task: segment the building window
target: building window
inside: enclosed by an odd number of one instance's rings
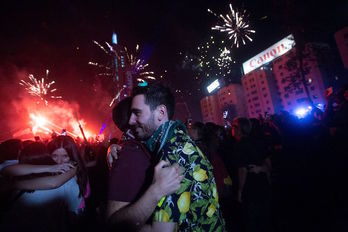
[[[285,94],[284,96],[285,98],[289,98],[289,94]]]
[[[266,108],[268,109],[266,110],[271,111],[271,108],[269,107]]]
[[[267,89],[264,87],[263,86],[262,91],[265,91]]]
[[[259,99],[257,96],[255,97],[253,97],[252,100],[255,101]]]
[[[267,99],[266,104],[269,104],[269,101]]]
[[[283,76],[283,72],[280,72],[280,76]]]
[[[264,81],[261,81],[261,84],[264,84]]]
[[[282,77],[281,82],[283,85],[286,81],[286,79],[284,78],[283,79]]]
[[[262,95],[266,98],[268,95],[269,94],[266,94]]]
[[[281,69],[282,69],[282,65],[279,65],[278,68]]]

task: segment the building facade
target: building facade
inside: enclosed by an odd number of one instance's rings
[[[261,68],[251,72],[245,75],[242,79],[242,83],[244,91],[248,113],[248,117],[256,118],[260,115],[264,116],[266,113],[273,114],[280,111],[280,98],[277,89],[276,83],[272,74],[272,72],[269,68],[261,67]]]
[[[216,94],[214,94],[205,97],[201,99],[200,103],[201,107],[203,122],[205,123],[209,122],[213,122],[220,125],[222,123],[219,106],[218,102],[218,98]]]
[[[224,112],[228,120],[232,120],[235,117],[247,117],[247,112],[244,97],[243,87],[239,84],[232,83],[227,86],[221,88],[214,94],[205,97],[201,99],[201,109],[204,123],[211,122],[215,123],[219,125],[224,125],[224,117],[223,119]]]
[[[306,54],[303,59],[303,69],[305,74],[304,82],[301,80],[301,75],[299,68],[299,63],[295,56],[296,56],[296,48],[293,48],[290,52],[275,60],[272,64],[273,75],[276,83],[281,104],[279,108],[280,109],[293,113],[300,107],[308,107],[311,100],[314,105],[321,107],[325,104],[325,88],[324,84],[325,72],[321,67],[320,61],[318,58],[316,49],[321,49],[312,44],[306,44],[304,53]],[[286,66],[290,63],[297,65],[293,68],[289,68]],[[305,82],[307,87],[306,91],[304,83]]]
[[[242,83],[244,91],[249,117],[259,117],[259,115],[272,114],[278,113],[283,110],[296,114],[299,108],[311,109],[312,105],[316,106],[319,108],[323,107],[325,103],[325,88],[330,85],[328,81],[329,77],[326,69],[325,59],[329,51],[328,46],[324,44],[307,43],[304,48],[303,54],[302,71],[301,70],[300,63],[296,53],[295,43],[292,36],[288,36],[247,61],[243,63],[243,68],[246,73],[242,78]]]

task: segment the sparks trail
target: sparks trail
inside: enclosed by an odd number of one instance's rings
[[[237,48],[238,48],[241,42],[244,46],[245,45],[247,40],[252,41],[251,35],[255,33],[255,30],[250,29],[250,25],[248,20],[248,16],[245,10],[241,12],[233,10],[232,4],[229,4],[230,12],[224,16],[222,14],[218,15],[209,9],[208,8],[208,12],[212,14],[222,20],[223,24],[219,25],[217,25],[211,28],[213,30],[217,30],[221,32],[227,33],[229,39],[232,40],[232,48],[234,44]]]
[[[105,76],[113,80],[114,92],[116,92],[109,105],[111,107],[115,102],[115,101],[120,99],[120,95],[122,91],[126,88],[132,88],[135,84],[142,85],[146,85],[148,80],[156,80],[153,71],[148,70],[149,65],[144,59],[140,58],[139,51],[139,45],[136,45],[135,52],[130,52],[125,46],[122,50],[115,40],[111,45],[106,41],[104,46],[96,41],[92,42],[101,49],[108,57],[106,64],[101,64],[97,62],[90,61],[88,64],[95,66],[100,72],[96,75],[101,76]]]
[[[33,96],[38,97],[43,101],[44,101],[46,106],[48,105],[48,98],[55,99],[60,99],[63,97],[54,95],[57,89],[55,88],[51,89],[51,86],[56,82],[54,81],[50,81],[52,82],[45,83],[45,78],[41,78],[41,80],[36,79],[33,74],[29,74],[29,81],[21,80],[19,84],[25,87],[29,94]],[[48,79],[48,76],[49,70],[46,70],[46,79]]]

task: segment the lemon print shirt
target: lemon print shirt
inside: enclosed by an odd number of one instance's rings
[[[162,130],[156,142],[161,143],[160,150],[155,151],[162,160],[166,160],[173,164],[177,163],[185,169],[184,176],[180,189],[175,193],[166,197],[160,201],[154,213],[154,221],[163,222],[177,222],[179,231],[225,231],[225,224],[223,219],[218,201],[218,195],[212,166],[204,154],[203,154],[186,133],[185,127],[181,124],[174,123],[174,125],[161,127],[157,130]]]

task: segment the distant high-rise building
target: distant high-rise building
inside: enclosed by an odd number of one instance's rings
[[[261,67],[261,68],[251,72],[245,75],[242,79],[242,83],[247,104],[248,116],[256,118],[260,115],[264,116],[266,112],[272,114],[279,112],[280,108],[280,99],[277,91],[277,87],[271,71],[267,68]]]
[[[247,116],[247,111],[245,105],[244,95],[242,86],[239,84],[235,84],[233,83],[221,88],[215,94],[207,96],[201,99],[201,109],[204,123],[209,122],[213,122],[219,125],[224,125],[224,120],[223,116],[225,112],[227,119],[231,120],[235,117],[243,117]]]
[[[243,87],[239,84],[232,83],[227,86],[223,87],[217,91],[218,100],[219,108],[221,112],[221,117],[223,113],[223,112],[227,113],[226,117],[231,120],[236,117],[245,117],[248,115],[244,97]]]
[[[290,59],[294,59],[296,51],[295,47],[288,53],[279,58],[273,62],[273,73],[281,101],[281,109],[291,112],[302,106],[308,106],[309,102],[308,96],[315,105],[323,106],[325,103],[325,89],[324,84],[325,72],[321,68],[320,60],[318,58],[316,49],[320,49],[310,43],[306,44],[304,53],[306,54],[303,59],[303,68],[305,72],[305,79],[308,91],[309,91],[309,96],[307,94],[304,85],[300,80],[299,75],[301,75],[298,68],[290,69],[286,67]],[[294,62],[298,65],[298,62],[295,58]]]
[[[342,60],[342,62],[345,68],[348,69],[348,26],[336,32],[334,36],[335,36],[336,43]]]
[[[323,107],[325,100],[324,96],[325,88],[329,86],[328,77],[328,73],[326,69],[326,55],[329,50],[327,45],[309,43],[305,45],[304,51],[302,51],[303,57],[303,72],[305,75],[305,81],[308,91],[308,96],[301,77],[302,73],[299,66],[299,61],[296,55],[295,43],[292,36],[290,35],[242,64],[245,74],[242,78],[242,83],[245,95],[248,112],[248,117],[257,117],[266,113],[272,114],[277,113],[281,110],[285,110],[294,113],[300,107],[310,107],[310,99],[318,108]]]
[[[201,104],[201,108],[203,120],[204,123],[211,122],[213,122],[217,124],[222,124],[222,116],[220,113],[219,105],[218,102],[218,98],[216,94],[214,94],[205,97],[201,99],[200,104]]]

